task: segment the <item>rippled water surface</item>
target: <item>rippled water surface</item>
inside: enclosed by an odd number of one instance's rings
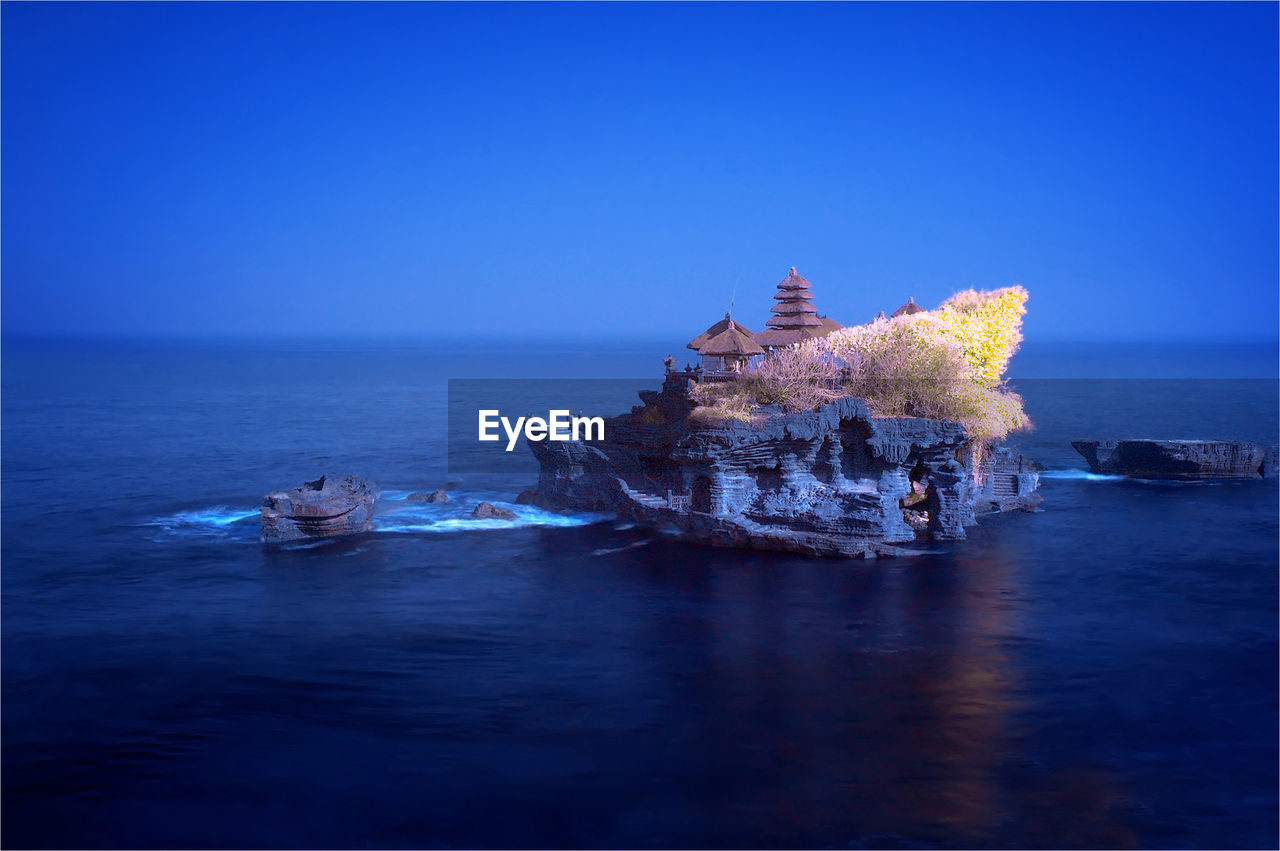
[[[803,846],[842,847],[1274,847],[1277,840],[1277,493],[1275,481],[1179,485],[1089,475],[1065,441],[1076,436],[1276,437],[1276,381],[1019,382],[1038,430],[1017,441],[1046,465],[1043,511],[994,519],[947,552],[910,561],[843,562],[703,549],[596,514],[566,517],[511,503],[528,479],[449,475],[443,464],[444,378],[522,375],[649,376],[665,349],[441,351],[420,347],[6,343],[3,362],[3,843],[6,847]],[[365,473],[384,489],[375,532],[350,540],[268,551],[257,543],[256,505],[264,492],[327,473]],[[482,499],[516,509],[515,521],[472,521],[469,509]],[[451,485],[451,504],[408,503],[407,493]]]

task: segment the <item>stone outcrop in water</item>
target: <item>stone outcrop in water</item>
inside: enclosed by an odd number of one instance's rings
[[[303,487],[269,493],[264,497],[261,509],[261,542],[266,543],[281,543],[359,533],[369,531],[380,492],[376,485],[354,475],[338,480],[323,475],[319,480],[305,483]]]
[[[441,504],[451,502],[445,490],[437,490],[430,493],[422,492],[417,492],[411,493],[406,497],[406,501],[436,504]]]
[[[642,391],[643,406],[605,422],[605,442],[529,442],[541,465],[536,502],[548,508],[613,511],[647,525],[677,528],[695,540],[713,545],[855,557],[919,552],[928,541],[960,539],[979,514],[1032,507],[1038,502],[1038,474],[1031,463],[1000,448],[985,452],[975,474],[972,447],[960,423],[919,418],[873,418],[861,399],[842,398],[815,412],[793,414],[764,407],[754,423],[700,421],[688,392],[692,379],[688,374],[669,373],[662,391]]]
[[[1072,446],[1084,457],[1092,472],[1150,479],[1250,479],[1276,476],[1277,472],[1277,447],[1238,441],[1190,440],[1141,440],[1072,441]]]
[[[475,519],[486,519],[513,520],[517,519],[517,515],[509,509],[494,505],[488,502],[481,502],[473,508],[472,517]]]

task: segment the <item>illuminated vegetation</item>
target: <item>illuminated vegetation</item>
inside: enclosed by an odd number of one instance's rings
[[[936,309],[848,328],[774,352],[736,381],[700,384],[693,396],[705,408],[704,417],[749,421],[759,406],[775,404],[790,412],[813,410],[840,396],[851,395],[864,398],[875,417],[912,416],[960,421],[976,441],[996,440],[1029,425],[1020,397],[1004,384],[1003,373],[1022,339],[1021,325],[1028,293],[1020,286],[985,292],[970,290],[954,295]]]

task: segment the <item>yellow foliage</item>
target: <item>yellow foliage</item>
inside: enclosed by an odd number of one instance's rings
[[[958,341],[971,368],[973,380],[988,387],[994,387],[1000,382],[1009,361],[1022,341],[1021,326],[1028,294],[1020,285],[987,292],[968,290],[952,295],[937,310],[914,315],[917,320]]]

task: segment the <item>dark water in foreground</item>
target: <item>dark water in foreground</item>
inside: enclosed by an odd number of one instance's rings
[[[706,550],[597,517],[564,518],[525,508],[516,524],[484,524],[464,517],[475,500],[509,500],[528,480],[464,477],[454,506],[410,508],[396,497],[443,483],[443,379],[520,374],[647,375],[651,351],[439,354],[420,348],[6,344],[3,362],[3,843],[6,847],[801,846],[1275,847],[1277,840],[1277,490],[1274,482],[1174,485],[1088,477],[1064,440],[1088,435],[1276,437],[1276,382],[1026,382],[1022,388],[1038,430],[1020,441],[1049,467],[1043,512],[994,519],[949,552],[912,561],[840,562]],[[326,471],[367,473],[389,496],[375,534],[311,549],[269,552],[257,545],[254,506],[262,493]],[[1062,357],[1045,357],[1039,375],[1064,375]],[[1274,370],[1273,350],[1247,361]]]

